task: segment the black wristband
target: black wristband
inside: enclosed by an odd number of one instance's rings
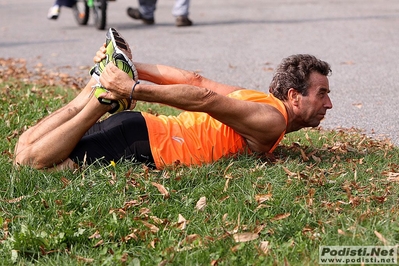
[[[136,85],[140,83],[138,80],[133,86],[131,91],[129,100],[129,104],[127,109],[130,109],[131,103],[133,99],[133,95]]]

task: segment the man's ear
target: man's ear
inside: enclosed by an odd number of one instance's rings
[[[288,99],[293,105],[297,105],[299,101],[301,95],[300,94],[296,89],[292,88],[290,88],[287,93]]]

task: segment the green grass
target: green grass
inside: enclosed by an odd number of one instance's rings
[[[384,141],[373,140],[354,130],[325,131],[318,129],[310,129],[287,135],[274,154],[276,158],[261,158],[245,155],[200,167],[182,167],[161,171],[152,170],[125,160],[109,166],[93,165],[75,172],[69,171],[48,173],[27,168],[15,169],[11,161],[14,145],[21,131],[74,97],[77,91],[27,84],[16,80],[1,83],[0,149],[2,153],[0,164],[0,225],[0,262],[6,265],[227,265],[316,265],[318,261],[318,249],[320,245],[345,245],[364,246],[395,245],[399,240],[398,203],[398,183],[387,178],[397,176],[399,171],[399,149]],[[138,109],[162,113],[176,113],[169,108],[141,103]],[[244,242],[234,241],[240,233],[250,233],[255,239]],[[206,205],[202,211],[195,206],[201,197],[206,197]],[[160,184],[169,192],[168,197],[153,184]],[[179,217],[186,220],[179,223]]]

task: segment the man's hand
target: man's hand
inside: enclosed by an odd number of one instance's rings
[[[98,63],[102,61],[106,56],[106,44],[104,43],[102,47],[100,47],[93,59],[94,63]]]
[[[118,100],[128,98],[130,98],[131,91],[135,81],[130,78],[128,74],[118,68],[111,62],[107,64],[107,65],[100,76],[100,83],[109,91],[99,96],[110,100]]]

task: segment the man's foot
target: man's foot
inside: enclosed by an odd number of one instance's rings
[[[55,20],[59,17],[60,11],[60,7],[57,5],[55,5],[51,7],[48,12],[47,17],[48,19],[52,19]]]
[[[98,78],[108,63],[112,61],[117,67],[127,73],[130,77],[136,81],[138,80],[138,76],[137,71],[132,61],[132,54],[130,48],[128,44],[125,40],[114,28],[110,28],[106,35],[106,57],[99,63],[95,64],[95,66],[90,70],[90,74],[93,76],[97,75],[96,80]]]
[[[138,74],[136,68],[131,60],[132,56],[130,48],[128,44],[125,40],[114,28],[110,28],[106,35],[106,57],[99,63],[95,64],[95,66],[90,70],[90,74],[97,80],[99,84],[94,94],[98,99],[101,103],[105,104],[112,105],[112,109],[108,113],[113,113],[125,110],[130,108],[131,104],[130,99],[124,99],[117,101],[110,100],[98,97],[103,93],[107,91],[105,88],[103,88],[99,82],[99,77],[106,66],[109,62],[113,62],[117,67],[129,75],[133,80],[138,81]]]
[[[129,7],[127,10],[127,12],[128,16],[134,19],[138,20],[142,20],[143,23],[149,25],[151,25],[155,23],[154,18],[144,18],[142,14],[140,13],[138,9]]]
[[[176,19],[176,23],[174,24],[178,27],[187,26],[191,26],[193,24],[191,20],[186,16],[179,16]]]

